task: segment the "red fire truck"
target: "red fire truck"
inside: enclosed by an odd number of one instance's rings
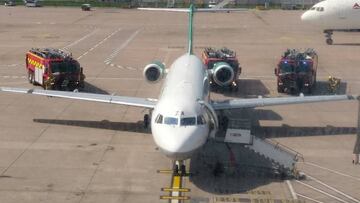
[[[233,51],[227,48],[218,49],[210,48],[205,48],[202,54],[202,60],[205,65],[209,71],[211,77],[210,81],[213,89],[218,87],[223,88],[228,88],[231,90],[238,90],[237,80],[241,72],[241,68],[238,61],[236,57],[236,52]]]
[[[72,58],[72,54],[66,51],[58,49],[49,48],[41,49],[37,48],[33,48],[26,53],[26,67],[28,74],[28,79],[31,84],[37,85],[41,85],[44,89],[67,90],[72,91],[76,89],[83,88],[84,84],[85,75],[83,73],[83,69],[80,65],[78,61]]]
[[[313,49],[308,49],[304,51],[293,49],[288,49],[283,55],[278,64],[277,68],[275,68],[275,74],[277,77],[277,89],[279,93],[287,92],[290,93],[294,93],[301,92],[310,94],[314,88],[316,84],[316,77],[318,61],[318,56]]]

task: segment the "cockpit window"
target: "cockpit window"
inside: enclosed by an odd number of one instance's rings
[[[165,117],[164,122],[164,124],[171,125],[178,125],[178,118],[174,117]]]
[[[317,7],[316,10],[321,12],[324,11],[324,7]]]
[[[313,7],[309,10],[315,10],[316,8],[317,7]]]
[[[183,126],[188,126],[195,125],[196,123],[195,117],[183,117],[185,118],[181,118],[181,120],[180,125]]]
[[[197,125],[204,125],[206,122],[203,116],[197,116]]]
[[[160,114],[156,117],[155,121],[156,123],[161,124],[162,124],[163,120],[163,116]]]

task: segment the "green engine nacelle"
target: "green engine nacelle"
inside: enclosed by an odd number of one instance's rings
[[[158,61],[153,61],[153,62],[145,66],[144,71],[143,69],[143,74],[146,80],[150,83],[155,83],[159,81],[164,77],[165,71],[165,66],[162,62]]]
[[[233,83],[234,77],[234,71],[233,69],[228,63],[224,62],[217,62],[219,63],[215,63],[213,68],[212,71],[212,76],[215,83],[220,86],[225,86],[231,84],[232,81]]]

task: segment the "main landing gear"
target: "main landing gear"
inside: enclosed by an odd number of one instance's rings
[[[331,37],[333,33],[333,31],[331,30],[326,30],[325,29],[324,34],[325,32],[326,42],[328,45],[332,45],[333,43],[333,41]]]

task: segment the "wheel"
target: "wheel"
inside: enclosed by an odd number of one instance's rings
[[[310,86],[305,89],[307,89],[306,93],[307,91],[307,94],[311,94],[312,92],[312,87]]]
[[[326,43],[329,45],[332,45],[333,44],[333,40],[331,38],[327,38],[329,39],[326,39]]]
[[[28,71],[28,80],[30,84],[34,84],[35,82],[34,77],[34,73],[30,71]]]
[[[230,85],[230,91],[233,92],[237,92],[238,90],[238,85],[236,81],[235,81],[231,84]]]
[[[181,165],[180,170],[182,175],[186,175],[186,170],[185,165]]]
[[[173,170],[174,175],[175,174],[179,174],[179,168],[177,164],[175,164]]]
[[[279,86],[277,88],[278,93],[284,93],[284,88],[283,88]]]

